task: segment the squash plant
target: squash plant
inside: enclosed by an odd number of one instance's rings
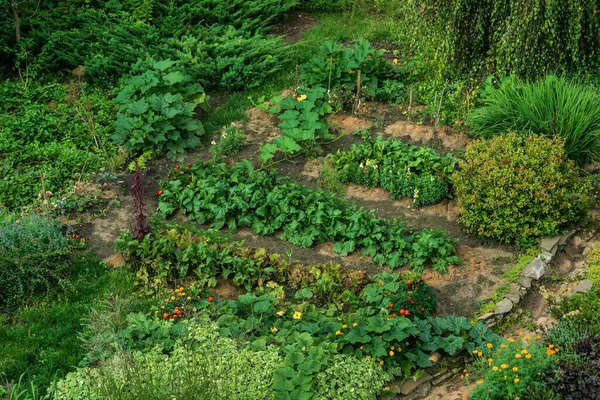
[[[176,62],[169,60],[159,61],[149,60],[147,71],[131,78],[113,101],[120,108],[117,116],[116,133],[111,137],[116,144],[125,146],[128,150],[135,153],[152,150],[162,153],[166,152],[169,159],[176,159],[185,154],[186,150],[198,146],[204,130],[201,122],[194,118],[197,107],[206,108],[208,99],[201,85],[191,82],[191,78],[178,68]]]
[[[320,140],[333,138],[328,129],[324,116],[333,113],[333,109],[327,100],[326,90],[321,87],[299,89],[298,93],[284,98],[281,96],[275,96],[267,103],[262,104],[258,107],[272,114],[278,114],[278,119],[282,122],[278,125],[281,129],[283,135],[274,139],[274,143],[263,145],[260,149],[259,160],[264,163],[272,159],[277,151],[281,151],[286,156],[292,155],[304,149],[312,147]]]

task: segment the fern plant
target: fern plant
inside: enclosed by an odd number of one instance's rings
[[[176,159],[185,154],[186,150],[200,145],[200,138],[204,133],[202,123],[194,117],[197,106],[206,109],[207,97],[202,86],[196,83],[192,84],[189,76],[177,68],[176,62],[169,60],[160,61],[148,60],[149,67],[145,72],[130,79],[113,102],[119,106],[119,112],[117,116],[116,131],[112,138],[116,144],[125,146],[130,152],[142,152],[148,150],[155,150],[159,153],[166,153],[168,158]]]

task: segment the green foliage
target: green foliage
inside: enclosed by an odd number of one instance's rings
[[[303,186],[278,177],[273,173],[254,171],[250,163],[246,161],[230,167],[223,164],[209,165],[197,164],[191,168],[191,178],[184,174],[182,181],[178,175],[165,181],[165,185],[159,206],[160,211],[170,214],[179,208],[199,223],[211,223],[211,227],[218,229],[227,226],[231,229],[247,226],[260,235],[271,235],[278,230],[282,230],[284,239],[301,247],[306,247],[329,240],[337,241],[333,250],[344,256],[360,248],[365,255],[372,256],[375,263],[395,268],[407,264],[419,269],[430,261],[439,270],[460,262],[454,254],[454,243],[443,234],[426,231],[409,232],[398,220],[390,221],[378,218],[363,209],[358,210],[331,194]],[[432,245],[424,245],[425,236],[435,239]]]
[[[161,58],[169,58],[178,60],[187,73],[196,81],[201,83],[207,89],[223,88],[229,90],[254,89],[266,84],[278,73],[288,65],[289,47],[279,38],[256,33],[252,34],[244,29],[226,25],[220,26],[216,25],[205,28],[199,28],[195,31],[178,37],[166,39],[164,47],[159,52]]]
[[[220,237],[216,231],[199,231],[189,226],[176,226],[155,231],[141,242],[134,240],[130,231],[124,232],[116,246],[127,255],[136,257],[138,264],[137,276],[146,289],[156,290],[168,282],[181,281],[191,276],[199,285],[215,286],[217,277],[227,278],[231,277],[236,285],[243,286],[248,290],[272,280],[289,285],[293,290],[310,289],[312,299],[321,302],[335,302],[340,300],[343,293],[347,291],[358,293],[367,282],[366,272],[348,270],[335,263],[320,264],[304,266],[290,261],[280,254],[269,253],[263,248],[248,248],[237,242],[229,242]]]
[[[490,67],[501,76],[512,73],[527,78],[536,78],[548,73],[560,73],[564,72],[584,74],[590,73],[595,75],[598,67],[598,52],[600,18],[597,13],[597,3],[579,0],[570,2],[559,2],[551,0],[529,1],[514,0],[499,2],[490,0],[475,2],[469,0],[435,1],[428,2],[428,10],[443,21],[447,21],[446,35],[457,73],[467,73],[480,66],[486,69]]]
[[[36,296],[40,297],[48,293],[72,290],[69,274],[71,270],[71,244],[61,231],[61,226],[58,222],[39,215],[28,215],[20,217],[14,214],[2,213],[0,217],[0,309],[14,309]]]
[[[259,107],[273,114],[278,114],[278,119],[282,122],[278,125],[282,131],[282,136],[275,138],[273,143],[264,145],[260,149],[259,161],[264,163],[271,160],[276,152],[280,151],[285,156],[290,156],[302,150],[306,150],[315,145],[320,141],[333,138],[324,119],[326,115],[334,113],[326,95],[326,90],[320,87],[309,89],[300,89],[297,94],[283,98],[279,95],[273,98]]]
[[[329,365],[322,371],[315,375],[313,382],[314,388],[313,398],[317,400],[332,399],[361,400],[374,399],[391,377],[382,372],[382,368],[371,359],[359,359],[346,355],[336,355],[331,357]]]
[[[224,127],[219,137],[219,142],[212,141],[210,151],[215,162],[220,162],[223,155],[233,155],[237,153],[246,146],[245,135],[244,131],[237,127],[233,123],[228,127]]]
[[[596,244],[586,253],[585,257],[588,264],[588,268],[586,269],[585,276],[593,281],[596,288],[600,281],[600,244]]]
[[[374,50],[368,41],[360,40],[351,47],[345,48],[335,43],[326,42],[321,46],[320,57],[311,58],[309,62],[300,67],[300,78],[305,85],[311,88],[320,87],[330,89],[333,93],[333,98],[327,99],[342,105],[353,103],[357,87],[357,71],[361,70],[360,83],[361,94],[374,98],[380,85],[380,80],[388,79],[394,75],[394,68],[383,56],[384,50]]]
[[[501,347],[493,344],[491,348],[486,347],[481,350],[474,350],[476,360],[475,367],[483,377],[471,393],[470,399],[477,400],[497,400],[512,399],[523,396],[528,387],[534,387],[538,385],[543,385],[544,372],[556,365],[558,357],[553,345],[547,348],[534,338],[527,337],[526,340],[512,340],[502,343]]]
[[[337,11],[344,8],[352,5],[352,0],[306,0],[300,2],[297,8],[304,10],[311,11],[326,11],[330,12]]]
[[[344,152],[339,151],[333,157],[333,162],[337,170],[340,181],[344,183],[354,182],[370,187],[382,187],[389,191],[393,199],[409,197],[413,199],[413,205],[417,207],[423,205],[434,204],[449,196],[449,185],[448,178],[455,170],[457,159],[451,155],[441,156],[434,149],[406,144],[399,140],[387,141],[380,136],[374,140],[366,140],[362,145],[353,145],[350,151]]]
[[[53,399],[69,400],[82,399],[136,399],[195,398],[272,399],[271,387],[275,368],[282,364],[282,360],[274,346],[258,351],[247,348],[239,348],[234,340],[220,337],[216,325],[205,322],[191,325],[183,340],[178,340],[169,355],[164,355],[160,346],[145,352],[126,352],[116,355],[98,368],[83,368],[70,374],[58,383],[51,393]]]
[[[580,178],[572,161],[567,160],[560,139],[551,139],[533,134],[525,138],[515,133],[511,132],[490,140],[478,140],[467,148],[464,161],[459,162],[459,171],[454,174],[452,179],[455,186],[455,193],[459,203],[460,221],[468,231],[507,242],[517,241],[524,243],[540,236],[552,236],[564,228],[566,224],[578,221],[587,211],[588,196],[591,190],[591,182]]]
[[[103,291],[111,278],[118,276],[122,279],[117,273],[107,274],[105,265],[94,259],[79,257],[74,262],[70,279],[72,284],[77,290],[65,296],[61,296],[48,303],[36,302],[34,306],[22,307],[10,313],[0,314],[0,372],[1,380],[11,383],[21,382],[20,389],[14,393],[26,392],[22,396],[34,394],[30,387],[36,387],[38,393],[43,394],[53,381],[62,377],[74,368],[85,353],[80,344],[79,336],[83,330],[82,322],[89,312],[89,306],[93,298]]]
[[[419,318],[432,315],[436,307],[436,300],[432,289],[427,285],[416,275],[412,281],[410,276],[404,276],[397,274],[392,274],[384,272],[373,276],[370,284],[365,287],[360,297],[349,303],[357,307],[371,307],[376,311],[385,309],[393,319],[400,315],[409,316]]]
[[[4,81],[0,86],[0,173],[0,204],[12,210],[33,203],[42,192],[42,179],[45,190],[52,193],[55,201],[65,200],[65,195],[72,179],[89,179],[91,173],[109,166],[108,158],[117,151],[109,142],[109,136],[113,128],[112,109],[105,93],[95,90],[88,90],[85,83],[65,86],[57,83],[24,85],[24,83]],[[91,131],[90,120],[95,130]]]
[[[166,152],[169,159],[175,159],[182,156],[186,150],[196,147],[201,143],[199,138],[204,132],[201,122],[194,119],[196,107],[206,107],[205,103],[207,98],[202,87],[198,84],[191,84],[192,79],[176,66],[176,62],[168,60],[157,62],[150,59],[147,63],[148,68],[145,72],[130,79],[113,102],[119,106],[119,112],[117,116],[116,132],[112,137],[116,144],[123,145],[132,152],[154,150],[160,153]]]
[[[503,134],[510,130],[514,130],[525,135],[531,133],[544,134],[550,137],[559,136],[564,140],[565,151],[568,157],[580,163],[594,161],[600,157],[600,103],[596,91],[589,87],[566,79],[550,75],[535,83],[529,83],[512,76],[502,79],[497,88],[489,81],[482,94],[483,107],[474,110],[470,117],[471,131],[477,136],[488,138]]]

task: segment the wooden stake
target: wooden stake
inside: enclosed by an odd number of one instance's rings
[[[357,86],[356,97],[355,101],[354,114],[358,114],[360,107],[360,99],[361,79],[361,70],[357,70]]]
[[[299,88],[299,67],[297,63],[295,73],[295,83],[296,83],[294,92],[297,93],[297,92]]]
[[[410,119],[411,115],[412,106],[413,96],[413,89],[412,87],[410,88],[409,97],[408,115],[408,119]]]

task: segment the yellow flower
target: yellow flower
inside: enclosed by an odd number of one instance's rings
[[[528,351],[525,349],[520,352],[523,354],[528,354]]]
[[[520,400],[520,397],[516,397],[515,400]]]
[[[191,298],[189,295],[187,298],[188,301],[192,299]]]
[[[533,356],[531,354],[527,354],[525,357],[527,358],[525,359],[529,359]]]
[[[473,350],[473,354],[477,355],[478,354],[478,350]]]
[[[283,311],[278,311],[276,314],[281,317],[283,316],[285,312]]]
[[[278,330],[279,329],[275,327],[271,327],[270,329],[271,333],[276,333]]]
[[[480,385],[484,383],[484,381],[480,379],[480,380],[477,381],[477,384]]]
[[[166,307],[162,306],[160,308],[161,310],[165,308]]]
[[[487,349],[488,347],[489,349],[493,348],[493,345],[491,343],[487,343],[486,347],[487,345]]]
[[[502,369],[506,369],[510,367],[506,364],[502,364],[501,367]]]
[[[514,342],[516,341],[512,338],[508,338],[507,340],[512,343],[513,342]]]
[[[343,333],[339,330],[337,330],[336,333],[336,335],[342,335]]]
[[[395,58],[391,61],[395,64],[399,63],[397,62],[399,61]]]
[[[514,367],[512,368],[513,372],[517,372],[518,371],[518,367]]]
[[[515,378],[514,381],[515,384],[519,383],[520,379],[519,381],[519,378]]]
[[[552,344],[548,345],[549,350],[550,349],[553,349],[555,347],[553,346],[555,345]]]
[[[392,350],[395,350],[395,347],[393,346],[392,345],[390,349]]]
[[[493,369],[493,371],[498,371],[499,370],[497,366],[495,366],[491,369]]]
[[[342,329],[347,329],[347,325],[345,323],[343,326],[342,324]]]
[[[298,311],[295,311],[293,315],[293,319],[299,320],[300,318],[301,320],[302,314],[302,313]]]
[[[300,102],[304,100],[306,100],[307,96],[303,94],[304,95],[301,95],[297,97],[297,101]]]
[[[488,364],[489,362],[490,364],[494,361],[493,360],[492,358],[488,358],[487,362],[488,360]]]
[[[547,355],[548,355],[550,356],[555,354],[555,351],[554,351],[550,349],[547,350]]]
[[[171,296],[170,300],[171,298],[171,301],[175,301],[176,300],[175,296]]]
[[[366,359],[370,359],[370,356],[368,355],[365,356]]]
[[[480,358],[483,354],[482,352],[478,352],[477,354]]]
[[[508,347],[504,344],[500,344],[502,345],[500,347],[504,349],[505,348],[506,348]]]
[[[354,327],[358,326],[358,323],[355,322],[351,325]]]
[[[519,358],[518,359],[522,357],[521,354],[517,354],[516,353],[515,358]]]
[[[393,353],[395,352],[390,350],[389,352],[389,356],[394,356],[395,353]]]

